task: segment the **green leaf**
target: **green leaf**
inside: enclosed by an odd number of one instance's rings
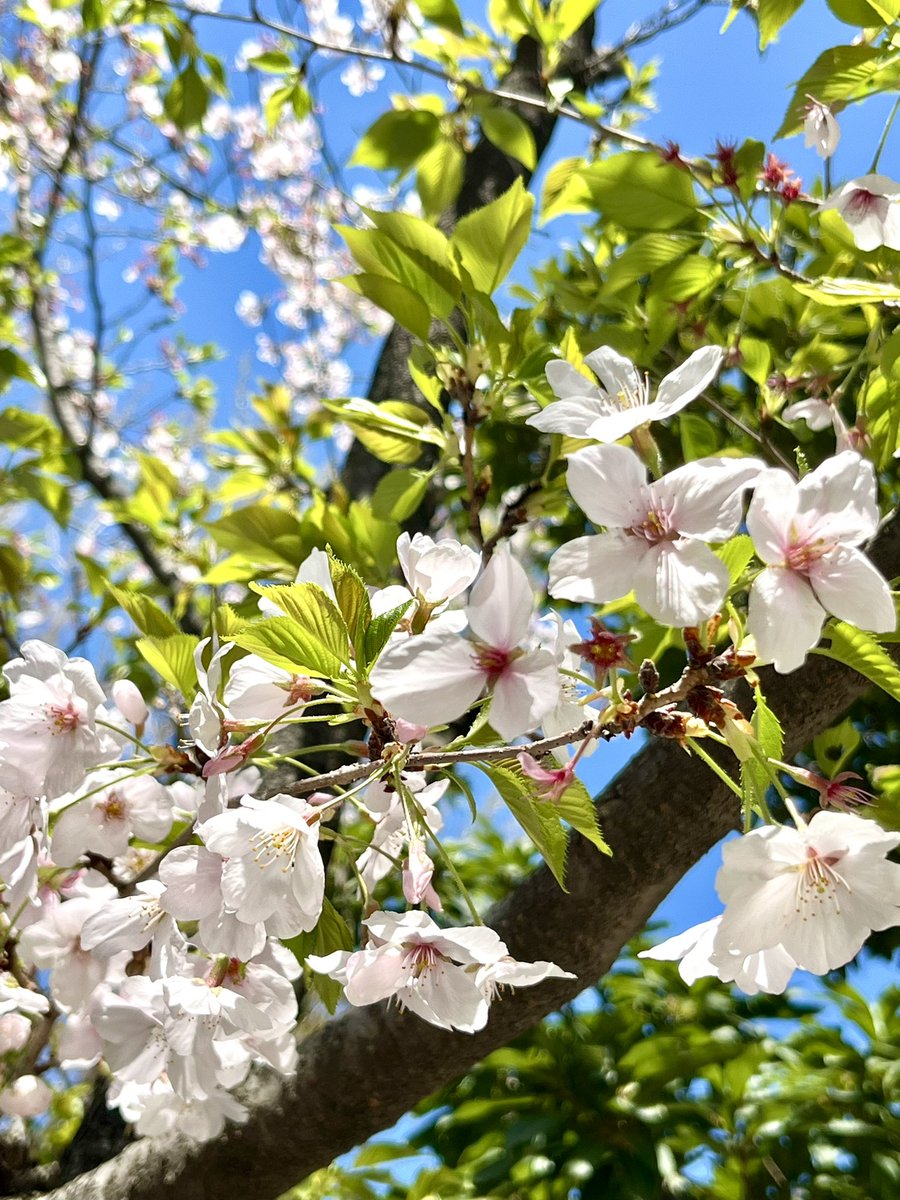
[[[369,666],[378,658],[398,624],[413,602],[411,598],[390,610],[373,618],[366,631],[364,644],[366,665]]]
[[[108,585],[108,590],[117,604],[126,612],[140,631],[144,634],[156,638],[165,638],[180,634],[179,627],[167,613],[149,597],[134,591]]]
[[[778,34],[786,23],[802,5],[805,0],[757,0],[757,19],[759,30],[759,47],[762,51],[772,42],[777,40]]]
[[[542,30],[546,39],[545,44],[551,47],[556,43],[568,40],[584,23],[600,5],[601,0],[560,0],[551,8],[548,20]],[[552,36],[552,42],[547,36]]]
[[[751,722],[762,752],[766,757],[780,760],[783,756],[783,733],[777,717],[768,705],[760,687],[755,688],[755,709]],[[741,780],[745,803],[751,811],[760,814],[765,812],[767,792],[771,782],[771,773],[764,763],[755,758],[749,758],[741,763]]]
[[[169,119],[181,130],[188,130],[200,125],[208,107],[210,96],[210,89],[192,61],[173,81],[171,86],[163,101],[164,110]]]
[[[451,241],[477,290],[490,294],[505,279],[526,242],[530,232],[534,199],[525,189],[520,178],[505,193],[492,203],[465,216],[456,226]]]
[[[661,233],[650,233],[634,239],[610,265],[604,283],[604,293],[613,292],[682,258],[697,244],[697,237],[691,234]]]
[[[340,674],[342,666],[349,666],[348,630],[342,614],[320,586],[312,583],[266,586],[250,583],[251,590],[264,597],[284,612],[291,628],[283,624],[284,618],[275,618],[245,626],[235,640],[247,650],[246,638],[268,639],[270,649],[275,650],[283,657],[294,657],[293,667],[305,667],[306,673],[330,677]],[[266,627],[278,623],[273,637],[266,633]]]
[[[422,110],[398,110],[386,113],[379,117],[367,131],[357,145],[349,161],[350,166],[356,165],[370,167],[377,170],[388,169],[407,170],[435,143],[440,134],[440,123],[436,114]]]
[[[794,283],[797,291],[820,304],[831,307],[854,306],[865,304],[885,304],[891,306],[900,305],[900,286],[887,282],[872,279],[823,277],[810,284]]]
[[[465,152],[457,142],[442,138],[419,159],[417,166],[416,184],[426,217],[434,221],[455,203],[463,182],[466,157]]]
[[[286,53],[282,51],[269,50],[248,60],[248,66],[263,72],[281,74],[294,70],[295,66],[294,60]]]
[[[818,647],[814,652],[847,665],[875,684],[896,700],[900,701],[900,670],[889,654],[869,634],[841,621],[832,621],[826,627],[824,635],[830,642],[829,647]]]
[[[524,165],[529,170],[534,170],[537,162],[537,151],[533,133],[529,125],[516,113],[506,108],[495,107],[477,111],[483,134],[495,147]]]
[[[464,34],[463,22],[455,0],[418,0],[418,8],[426,19],[439,27],[450,30],[460,36]]]
[[[679,415],[678,426],[683,456],[686,462],[714,454],[720,447],[718,432],[707,419],[696,413],[683,412]]]
[[[338,606],[359,658],[364,657],[364,642],[365,632],[371,621],[372,613],[368,593],[361,577],[352,567],[336,559],[331,559],[330,570]]]
[[[375,516],[384,519],[391,519],[402,523],[410,517],[419,507],[426,494],[429,482],[432,476],[431,472],[406,469],[399,469],[390,472],[379,481],[372,498],[372,506]]]
[[[19,449],[37,447],[44,451],[61,449],[61,439],[58,429],[50,418],[38,413],[32,413],[16,407],[9,407],[0,411],[0,443]]]
[[[522,776],[507,768],[478,764],[491,781],[517,821],[538,849],[561,888],[565,891],[565,861],[567,849],[567,834],[552,803],[544,799],[535,799],[530,788]]]
[[[431,422],[426,412],[414,404],[403,401],[385,401],[378,405],[364,399],[325,401],[324,406],[348,425],[371,453],[384,462],[407,465],[417,461],[425,444],[444,446],[444,435]]]
[[[300,532],[300,525],[294,516],[285,510],[268,505],[257,504],[245,507],[205,525],[216,543],[224,549],[257,561],[259,567],[286,564],[295,568],[304,560],[308,549]]]
[[[179,690],[182,696],[188,701],[192,700],[198,687],[194,653],[200,640],[191,635],[180,633],[166,637],[151,636],[136,640],[136,648],[148,664],[164,679],[172,686]]]
[[[862,43],[857,45],[841,45],[824,51],[799,81],[783,122],[775,136],[779,139],[799,132],[802,126],[809,94],[824,104],[841,106],[845,103],[895,87],[897,75],[895,61],[885,58],[883,51],[877,47]]]
[[[603,853],[611,855],[612,851],[602,835],[596,807],[582,780],[575,778],[556,803],[552,802],[558,816],[588,840]]]
[[[827,0],[828,6],[837,18],[847,24],[864,28],[876,27],[881,24],[894,22],[900,14],[900,0]]]
[[[846,769],[854,754],[861,744],[861,734],[848,717],[839,724],[831,727],[816,736],[813,741],[813,750],[816,762],[827,779],[832,779],[840,772]]]
[[[365,297],[388,314],[398,323],[424,342],[428,342],[431,324],[431,314],[423,299],[408,287],[380,274],[363,273],[342,278],[340,282],[350,289]]]
[[[8,347],[2,347],[0,351],[0,391],[5,390],[11,379],[19,379],[38,386],[44,386],[45,382],[43,375],[38,368],[31,365]]]
[[[740,534],[733,537],[715,550],[716,555],[724,562],[728,570],[731,586],[735,585],[741,577],[754,554],[753,540],[747,534]]]
[[[338,227],[355,259],[364,272],[385,276],[401,283],[424,301],[430,313],[443,319],[449,317],[461,294],[461,287],[450,252],[450,245],[444,234],[426,221],[408,214],[364,209],[376,228],[362,230],[349,227]]]
[[[593,201],[603,216],[628,230],[671,230],[692,221],[697,211],[697,202],[690,176],[673,165],[662,162],[655,153],[625,152],[607,158],[585,170],[582,175]]]
[[[282,941],[304,967],[308,986],[314,987],[330,1013],[334,1013],[342,993],[341,985],[327,976],[319,974],[305,965],[309,955],[326,956],[336,951],[349,951],[354,949],[355,942],[351,931],[330,900],[325,898],[321,915],[315,929]]]

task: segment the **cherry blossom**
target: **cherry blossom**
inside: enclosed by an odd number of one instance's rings
[[[509,740],[536,726],[542,715],[555,705],[559,695],[558,670],[552,655],[544,649],[529,649],[524,645],[531,628],[533,595],[524,570],[505,549],[496,553],[473,588],[466,612],[471,639],[463,639],[451,631],[419,635],[389,646],[371,674],[372,692],[390,711],[407,720],[433,725],[453,720],[465,712],[486,689],[492,693],[490,722],[500,735]]]
[[[394,996],[400,1004],[432,1024],[443,1028],[475,1033],[487,1023],[493,982],[526,987],[548,977],[575,977],[550,963],[514,963],[497,933],[483,926],[443,930],[423,912],[392,913],[379,911],[364,921],[370,940],[367,948],[352,953],[339,951],[327,956],[309,956],[307,962],[312,968],[343,983],[348,1003],[361,1007]],[[484,968],[496,968],[496,973],[485,972]]]
[[[189,846],[173,849],[160,864],[159,877],[165,889],[160,898],[161,907],[178,920],[198,921],[198,937],[205,949],[215,954],[227,954],[243,961],[249,960],[261,951],[267,939],[264,922],[249,923],[239,919],[233,909],[228,908],[222,894],[222,874],[224,859],[201,846]]]
[[[74,897],[54,908],[23,931],[20,940],[23,957],[28,962],[49,970],[50,991],[56,1006],[65,1011],[76,1011],[88,1004],[99,983],[124,964],[114,961],[114,955],[104,960],[83,947],[81,937],[84,925],[116,892],[111,888],[97,888],[93,896]]]
[[[773,662],[777,671],[787,673],[802,665],[809,650],[817,644],[827,612],[860,627],[883,633],[895,629],[895,612],[888,583],[857,547],[875,532],[878,520],[874,466],[853,452],[846,451],[830,459],[796,483],[784,470],[769,470],[758,479],[746,523],[757,553],[768,566],[752,584],[749,601],[748,629],[755,640],[760,659]]]
[[[810,96],[806,107],[803,127],[806,148],[814,148],[820,157],[829,159],[834,153],[841,138],[841,130],[831,108]]]
[[[225,902],[241,921],[251,924],[264,921],[268,929],[277,936],[290,937],[315,927],[322,909],[324,894],[324,869],[318,847],[320,810],[303,799],[280,794],[266,801],[244,795],[239,808],[210,818],[198,827],[198,832],[208,849],[228,858],[222,873],[222,891]]]
[[[599,388],[565,360],[552,360],[546,367],[547,378],[558,399],[526,422],[539,430],[604,443],[615,442],[645,424],[673,416],[703,392],[716,376],[725,357],[721,347],[708,346],[697,350],[680,366],[660,382],[654,402],[649,401],[649,382],[641,377],[632,363],[610,347],[604,346],[586,356],[585,362],[601,379],[604,388]]]
[[[850,181],[831,194],[820,206],[823,211],[831,209],[838,211],[849,227],[858,248],[863,251],[873,251],[883,245],[891,249],[900,250],[900,183],[879,174],[869,174]]]
[[[69,658],[60,651],[38,640],[29,640],[22,644],[22,655],[2,667],[10,689],[10,698],[0,703],[0,762],[10,761],[18,773],[25,777],[35,792],[53,797],[76,789],[81,785],[87,768],[118,758],[123,738],[97,724],[98,720],[108,720],[103,694],[91,664],[81,658]]]
[[[308,677],[289,672],[271,664],[253,653],[238,660],[231,668],[223,694],[223,703],[230,718],[242,722],[271,722],[289,713],[296,716],[317,689],[317,685]]]
[[[412,596],[421,598],[429,605],[438,605],[456,597],[467,589],[479,573],[481,566],[481,557],[473,550],[450,538],[436,541],[427,535],[418,532],[412,537],[405,531],[398,539],[396,548],[400,565]]]
[[[639,952],[637,957],[665,961],[679,961],[679,975],[690,987],[698,978],[715,977],[724,982],[733,982],[749,996],[760,993],[782,994],[798,965],[781,945],[776,945],[749,955],[716,951],[716,940],[722,919],[721,915],[670,938],[647,950]]]
[[[796,828],[767,825],[723,846],[723,863],[716,880],[717,890],[726,907],[715,939],[715,952],[747,956],[779,947],[801,967],[821,975],[852,960],[871,932],[900,924],[900,865],[886,861],[886,854],[900,843],[900,833],[885,832],[876,823],[851,814],[818,811],[807,824],[801,821]]]
[[[81,791],[89,795],[62,798],[67,804],[58,817],[51,840],[51,855],[58,865],[72,865],[87,850],[112,859],[126,852],[131,837],[135,836],[152,843],[162,840],[172,826],[171,802],[166,790],[157,780],[149,776],[137,776],[122,770],[92,772]]]
[[[606,525],[607,532],[578,538],[561,547],[550,560],[550,594],[574,601],[596,603],[620,598],[633,589],[640,607],[662,624],[678,627],[697,625],[720,607],[728,591],[729,579],[725,565],[703,542],[723,542],[735,533],[742,516],[742,490],[751,485],[764,468],[758,459],[702,458],[689,463],[648,485],[642,461],[632,450],[616,445],[584,448],[569,458],[568,487],[573,497],[595,525]]]

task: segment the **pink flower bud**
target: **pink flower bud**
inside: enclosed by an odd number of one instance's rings
[[[130,680],[124,679],[113,682],[112,689],[113,702],[120,713],[134,728],[142,727],[149,716],[149,710],[137,686]]]
[[[26,1075],[17,1079],[7,1088],[0,1092],[0,1113],[7,1115],[25,1117],[36,1117],[47,1110],[53,1095],[51,1090],[38,1076]]]

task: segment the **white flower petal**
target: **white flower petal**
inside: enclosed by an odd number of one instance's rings
[[[724,350],[717,346],[707,346],[697,350],[682,364],[662,380],[657,390],[656,399],[650,407],[653,411],[652,419],[657,420],[674,415],[705,390],[717,375],[724,359]]]
[[[617,532],[581,537],[562,545],[551,557],[549,565],[549,592],[552,596],[580,602],[597,603],[620,598],[633,589],[636,572],[650,548],[642,539]]]
[[[472,633],[488,646],[504,649],[511,649],[519,645],[528,634],[534,606],[533,592],[524,569],[512,556],[505,546],[496,552],[473,588],[466,613]]]
[[[371,675],[372,692],[390,712],[406,720],[429,726],[451,721],[463,714],[482,692],[488,677],[476,660],[473,646],[456,634],[426,634],[407,639],[392,646],[382,655]]]
[[[896,614],[890,588],[887,582],[861,550],[845,545],[836,547],[810,566],[809,580],[818,600],[829,613],[862,629],[878,632],[893,632],[896,625]]]
[[[740,521],[743,506],[742,491],[753,484],[764,470],[764,463],[754,458],[725,458],[712,456],[689,462],[650,485],[651,507],[668,514],[670,527],[684,535],[710,541],[724,541],[734,533]]]
[[[598,525],[625,529],[644,521],[650,507],[645,468],[636,454],[626,447],[610,445],[585,448],[568,458],[567,485],[570,493],[591,521]]]
[[[753,583],[749,597],[748,632],[754,637],[760,659],[764,662],[772,662],[779,673],[788,673],[802,666],[807,654],[818,642],[826,614],[808,581],[798,573],[777,567],[769,567],[762,572]]]
[[[646,612],[662,624],[680,628],[696,625],[714,614],[720,607],[728,590],[729,576],[724,563],[704,543],[688,540],[665,542],[649,548],[634,574],[634,588],[637,601]]]

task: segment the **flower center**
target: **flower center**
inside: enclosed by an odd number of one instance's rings
[[[289,826],[273,831],[258,831],[251,840],[254,850],[254,862],[262,869],[276,861],[287,859],[281,869],[286,873],[293,868],[300,839],[300,830]]]
[[[53,733],[72,733],[77,729],[80,723],[80,715],[70,699],[65,705],[51,705],[48,710]]]
[[[812,847],[808,847],[806,861],[796,867],[798,878],[796,893],[796,911],[806,920],[826,910],[826,904],[836,916],[840,914],[839,888],[844,888],[849,894],[850,888],[843,876],[835,869],[843,856],[839,853],[822,855]]]
[[[806,574],[833,546],[821,538],[813,540],[804,538],[795,527],[791,527],[791,539],[785,549],[784,565],[792,570]]]
[[[404,945],[405,953],[403,963],[404,968],[409,969],[414,977],[418,979],[424,974],[444,962],[446,957],[431,943],[409,943]]]
[[[878,210],[879,204],[884,198],[863,188],[859,188],[854,190],[846,206],[845,212],[859,219],[861,219]]]
[[[127,811],[127,807],[117,793],[113,791],[109,793],[104,801],[98,806],[103,816],[104,821],[121,821],[125,819]]]
[[[515,653],[505,649],[478,644],[474,657],[479,666],[488,676],[491,683],[501,676],[509,667],[515,656]]]
[[[678,540],[679,534],[670,527],[668,514],[660,510],[651,510],[647,514],[643,522],[632,526],[627,532],[634,536],[640,537],[651,544],[657,544],[661,542]]]
[[[623,388],[614,397],[619,410],[629,410],[648,405],[649,399],[649,379],[646,375],[640,385],[634,390]]]

